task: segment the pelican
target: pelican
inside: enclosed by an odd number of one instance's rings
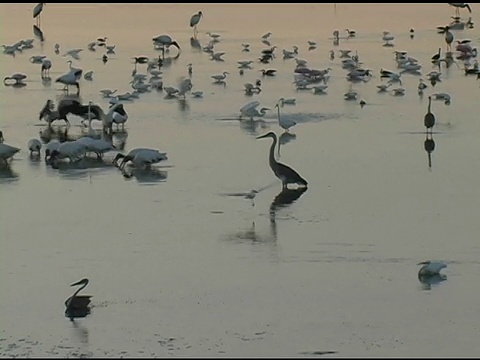
[[[151,165],[159,162],[168,159],[167,154],[159,151],[155,149],[143,148],[137,148],[132,150],[126,155],[118,153],[112,162],[122,170],[123,170],[127,162],[132,162],[137,169],[143,167],[149,169]],[[118,160],[122,158],[122,162],[118,166]]]
[[[77,140],[73,141],[67,141],[62,143],[55,149],[50,152],[50,156],[47,161],[47,162],[55,167],[57,161],[63,159],[69,159],[70,162],[74,162],[78,161],[83,157],[84,157],[87,150],[87,145],[83,142]]]
[[[32,154],[34,153],[38,155],[39,157],[40,153],[40,150],[42,146],[42,144],[39,139],[34,138],[30,140],[29,140],[27,144],[27,146],[30,152],[30,156],[34,155]]]
[[[288,188],[288,184],[297,184],[306,188],[308,184],[306,180],[301,177],[295,170],[288,166],[284,164],[277,162],[274,155],[275,151],[275,147],[277,143],[277,135],[273,132],[269,132],[265,134],[257,137],[256,139],[260,139],[270,137],[273,139],[269,154],[269,164],[276,177],[282,181],[282,188],[284,189]]]
[[[198,32],[197,27],[203,15],[202,11],[197,11],[199,12],[191,16],[190,23],[190,27],[193,27],[195,37]]]
[[[424,117],[424,124],[426,128],[426,130],[427,134],[429,129],[431,134],[433,130],[433,126],[435,125],[435,116],[431,111],[431,96],[428,96],[428,107],[426,115]]]
[[[83,317],[90,314],[90,309],[89,305],[91,301],[91,295],[78,295],[78,293],[88,285],[89,281],[87,278],[81,280],[70,285],[71,286],[77,286],[82,285],[74,293],[74,294],[65,301],[66,310],[65,311],[65,315],[70,318],[79,317]]]
[[[290,128],[296,125],[297,123],[294,121],[290,119],[283,117],[280,116],[280,107],[278,102],[275,106],[277,108],[278,120],[279,125],[286,131],[288,132]]]
[[[154,43],[154,45],[159,46],[160,46],[162,50],[162,55],[164,59],[165,55],[165,48],[167,48],[167,49],[171,46],[175,46],[178,50],[180,53],[180,48],[179,44],[168,35],[160,35],[152,39]]]
[[[15,85],[27,85],[23,82],[27,77],[28,76],[22,73],[15,73],[10,76],[5,77],[3,82],[4,82],[5,85],[13,85],[9,83],[6,81],[11,80],[15,80],[15,83],[12,84]]]
[[[420,269],[418,273],[418,277],[420,278],[424,277],[428,277],[440,274],[440,270],[447,267],[447,264],[437,261],[424,261],[417,264],[418,265],[423,265]]]
[[[38,25],[40,25],[40,16],[44,6],[47,5],[44,3],[38,3],[33,9],[33,18],[36,18],[37,24]]]
[[[50,68],[52,67],[52,63],[51,60],[44,58],[46,59],[43,59],[41,67],[41,76],[48,76],[50,73]]]

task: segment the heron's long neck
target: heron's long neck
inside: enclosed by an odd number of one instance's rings
[[[277,107],[277,111],[279,124],[280,124],[280,110],[278,105]],[[276,139],[274,139],[275,141],[276,143]]]
[[[273,137],[273,141],[271,147],[270,146],[269,161],[270,165],[275,164],[276,162],[274,152],[275,154],[275,149],[277,142],[277,138],[275,137]]]
[[[79,292],[86,287],[87,284],[85,283],[79,288],[78,288],[70,298],[70,300],[68,306],[70,306],[70,305],[73,301]]]
[[[427,112],[430,113],[431,111],[431,97],[429,97],[428,109]]]

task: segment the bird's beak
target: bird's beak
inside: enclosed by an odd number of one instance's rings
[[[260,136],[257,136],[256,139],[259,139],[267,137],[268,133]]]
[[[73,283],[69,286],[76,286],[82,283],[80,282],[82,281],[78,281],[78,282]]]

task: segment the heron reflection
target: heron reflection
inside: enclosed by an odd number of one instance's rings
[[[300,198],[303,193],[307,191],[308,187],[297,187],[299,188],[292,189],[286,188],[282,188],[281,192],[275,196],[270,206],[270,221],[275,222],[276,213],[278,209],[284,208],[292,204]]]
[[[280,157],[280,149],[281,145],[284,145],[296,139],[296,134],[295,134],[285,131],[279,137],[279,142],[277,150],[277,155],[279,159]]]
[[[121,172],[123,176],[126,180],[135,179],[139,183],[147,185],[148,184],[153,184],[161,182],[165,182],[168,176],[168,172],[164,170],[161,170],[157,168],[143,169],[145,168],[131,168],[128,172],[125,168],[121,168]]]
[[[430,135],[427,131],[426,136],[426,137],[424,141],[424,148],[427,153],[428,159],[428,167],[431,171],[432,167],[432,153],[435,149],[435,142],[433,138],[433,134],[431,132]]]
[[[202,51],[202,47],[200,42],[197,38],[193,37],[191,37],[190,40],[190,44],[192,49],[199,51]]]
[[[33,30],[34,36],[36,36],[42,43],[45,39],[43,32],[38,25],[33,25]]]

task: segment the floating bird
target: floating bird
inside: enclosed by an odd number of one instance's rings
[[[418,273],[418,277],[420,278],[424,277],[428,277],[440,274],[440,270],[447,267],[447,264],[437,261],[424,261],[417,264],[418,265],[423,265],[420,269]]]
[[[301,177],[295,170],[288,166],[284,164],[280,163],[275,160],[275,147],[277,143],[277,135],[273,132],[269,132],[256,138],[259,139],[270,137],[273,139],[269,154],[269,164],[276,177],[282,181],[282,188],[284,189],[288,188],[288,184],[297,184],[301,186],[307,187],[308,184],[306,180]]]
[[[202,11],[197,11],[199,12],[191,16],[190,23],[190,27],[193,27],[194,32],[194,36],[196,36],[198,32],[197,27],[197,26],[201,19],[203,15]]]
[[[437,53],[432,56],[431,59],[433,63],[435,63],[439,61],[441,56],[441,48],[439,48]]]
[[[32,63],[42,63],[43,59],[47,58],[46,57],[45,55],[34,55],[30,57],[29,60]]]
[[[275,69],[268,69],[266,70],[264,69],[259,70],[261,71],[263,76],[275,76],[275,74],[277,70]]]
[[[52,165],[56,169],[58,160],[67,159],[71,162],[76,162],[80,160],[84,157],[87,150],[87,145],[84,143],[77,140],[73,141],[67,141],[62,143],[55,149],[50,152],[50,156],[47,160],[47,163]]]
[[[426,115],[424,117],[424,125],[426,129],[427,134],[429,129],[431,134],[433,131],[433,127],[435,124],[435,116],[431,111],[431,96],[428,96],[428,106]]]
[[[282,106],[286,105],[284,104],[291,105],[295,105],[296,103],[296,99],[294,98],[283,98],[283,97],[279,99],[278,102]]]
[[[423,79],[419,79],[418,90],[419,94],[422,94],[424,89],[426,89],[428,86],[424,81]]]
[[[30,156],[34,155],[32,154],[34,153],[39,156],[40,156],[40,150],[42,146],[42,145],[41,141],[35,138],[28,141],[27,146],[30,152]]]
[[[215,33],[207,32],[206,34],[210,36],[210,37],[214,42],[218,42],[221,35]]]
[[[449,94],[445,93],[435,93],[430,95],[436,100],[443,100],[445,104],[446,105],[450,105],[451,100],[451,96]]]
[[[60,46],[57,42],[54,46],[54,52],[57,54],[59,54],[60,48]]]
[[[84,79],[89,81],[93,80],[93,71],[89,71],[84,74]]]
[[[16,86],[23,85],[27,85],[23,82],[27,77],[28,76],[22,73],[15,73],[11,75],[6,77],[5,77],[3,81],[5,85],[12,85]],[[15,82],[12,84],[8,81],[10,80],[14,80]]]
[[[40,16],[44,6],[47,5],[44,3],[38,3],[33,9],[33,18],[36,18],[37,24],[39,27],[40,25]]]
[[[356,32],[355,30],[345,29],[346,33],[347,31],[347,36],[350,37],[354,37],[356,36]]]
[[[295,121],[288,118],[282,117],[280,115],[280,107],[278,102],[275,106],[277,108],[278,122],[280,126],[281,127],[286,131],[288,132],[290,127],[291,128],[297,124]]]
[[[89,281],[87,278],[81,280],[70,285],[71,286],[77,286],[82,285],[74,292],[75,293],[64,302],[66,307],[65,314],[66,316],[72,319],[76,317],[84,317],[90,313],[90,309],[89,305],[91,301],[92,295],[78,295],[78,293],[88,285]]]
[[[117,92],[117,89],[113,90],[109,89],[102,89],[104,90],[100,90],[100,92],[103,96],[103,97],[107,98],[112,96],[113,95]]]

